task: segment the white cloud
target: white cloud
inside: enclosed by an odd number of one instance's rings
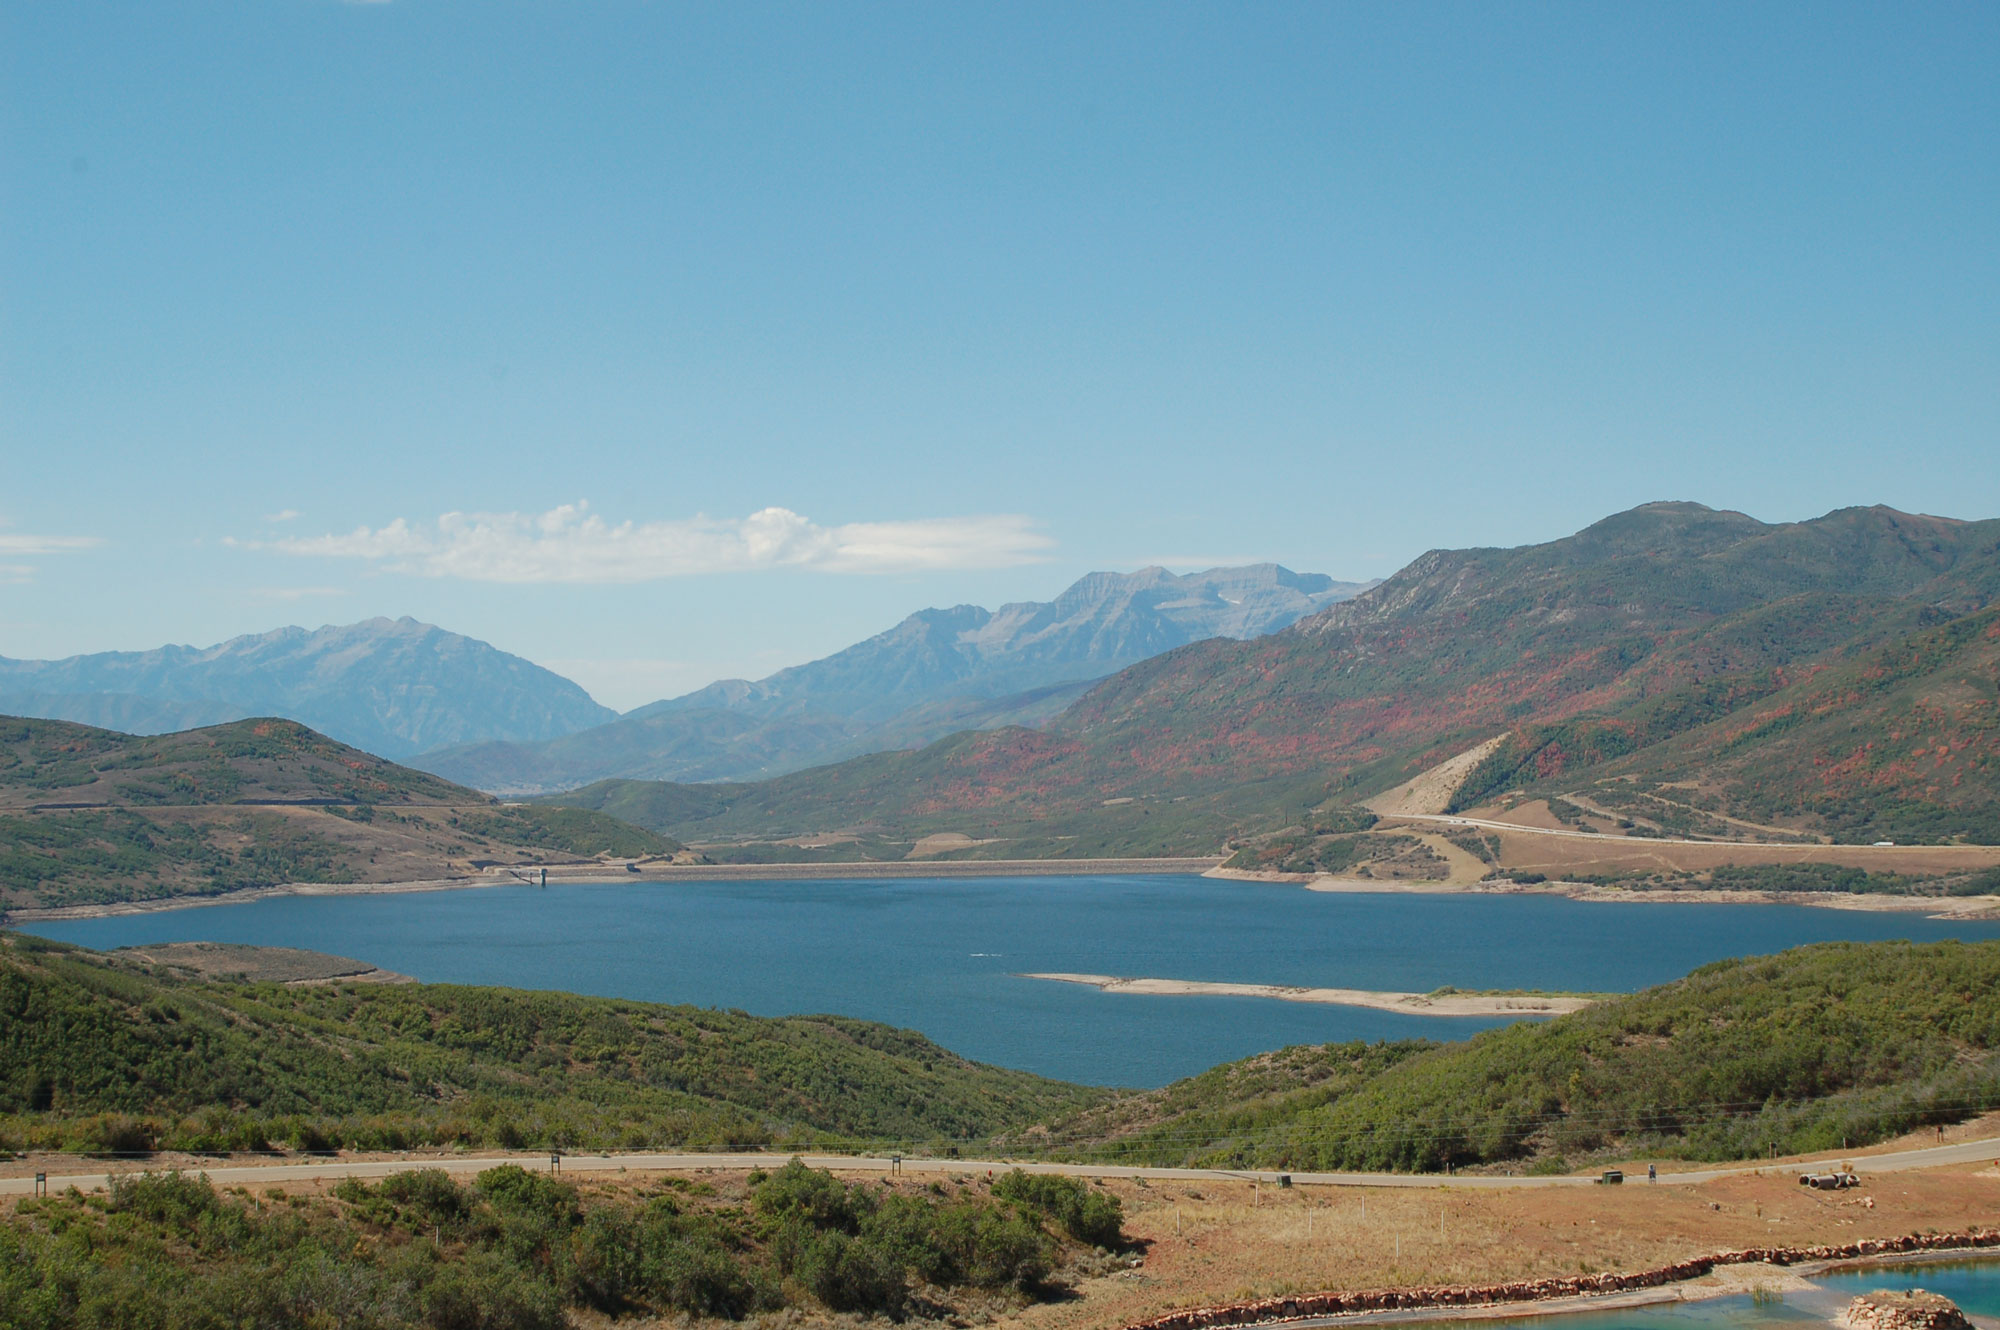
[[[52,536],[13,532],[0,529],[0,557],[41,556],[68,553],[95,548],[104,543],[101,538],[84,536]],[[0,585],[24,585],[33,581],[36,569],[33,564],[0,561]],[[0,519],[0,528],[6,525],[4,519]]]
[[[301,556],[358,558],[417,575],[501,583],[633,583],[689,575],[791,568],[843,573],[876,573],[1007,567],[1038,561],[1053,543],[1031,519],[1014,514],[820,526],[786,508],[768,508],[741,519],[687,519],[609,524],[580,501],[537,514],[443,514],[433,524],[396,519],[381,527],[361,527],[347,534],[239,543]]]
[[[44,555],[71,552],[99,547],[104,541],[95,537],[45,536],[0,531],[0,555],[22,556],[27,555]]]
[[[290,522],[297,519],[301,514],[299,510],[291,508],[287,508],[267,515],[262,520],[268,524],[276,524]]]

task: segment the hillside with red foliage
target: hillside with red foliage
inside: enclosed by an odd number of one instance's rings
[[[1990,644],[1982,624],[2000,589],[2000,521],[1964,522],[1874,508],[1841,510],[1814,521],[1774,525],[1692,504],[1652,504],[1607,519],[1567,539],[1521,548],[1430,552],[1373,590],[1263,639],[1201,642],[1127,668],[1088,693],[1043,732],[1002,729],[712,793],[706,815],[666,824],[676,834],[778,834],[855,824],[997,830],[1052,820],[1076,825],[1154,815],[1157,847],[1185,849],[1302,820],[1313,808],[1363,799],[1494,736],[1512,736],[1466,787],[1473,795],[1615,778],[1629,784],[1694,783],[1712,808],[1848,838],[1899,826],[1910,837],[1984,835],[1996,803]],[[1902,811],[1862,815],[1847,805],[1887,799]],[[595,786],[568,798],[598,807],[610,792]]]

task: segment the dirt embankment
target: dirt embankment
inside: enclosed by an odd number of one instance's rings
[[[1508,736],[1504,733],[1426,770],[1403,784],[1365,801],[1363,806],[1384,817],[1402,814],[1443,814],[1457,791],[1474,768],[1505,741]]]

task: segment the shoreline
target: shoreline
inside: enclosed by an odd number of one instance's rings
[[[1397,881],[1224,868],[1219,856],[1050,860],[907,860],[866,862],[655,865],[627,868],[622,861],[546,865],[551,883],[581,884],[815,880],[986,878],[1165,874],[1298,887],[1327,894],[1418,895],[1525,895],[1558,896],[1589,903],[1634,903],[1787,905],[1872,912],[1917,913],[1944,920],[2000,918],[2000,896],[1928,897],[1824,892],[1725,891],[1625,888],[1579,883]],[[393,894],[532,885],[526,875],[545,866],[486,870],[474,875],[377,883],[286,883],[209,895],[0,910],[0,927],[24,923],[114,917],[211,906],[244,904],[277,897]]]
[[[1047,860],[942,860],[769,864],[648,865],[632,871],[619,862],[547,865],[550,884],[667,883],[685,881],[728,881],[904,879],[1174,874],[1200,876],[1220,863],[1220,857],[1202,857]],[[215,894],[49,907],[21,907],[0,911],[0,927],[20,923],[116,917],[198,907],[244,904],[277,897],[394,894],[532,885],[524,874],[541,872],[540,865],[516,870],[488,869],[478,875],[381,883],[287,883]]]
[[[1762,1270],[1781,1283],[1842,1269],[1994,1258],[2000,1230],[1973,1228],[1957,1233],[1912,1235],[1897,1239],[1864,1240],[1840,1246],[1758,1248],[1720,1252],[1648,1270],[1513,1281],[1481,1285],[1424,1286],[1294,1295],[1177,1310],[1129,1325],[1125,1330],[1203,1330],[1274,1323],[1337,1326],[1407,1321],[1506,1319],[1740,1295],[1752,1291]]]
[[[1388,1310],[1341,1313],[1293,1322],[1303,1326],[1387,1325],[1442,1321],[1465,1322],[1506,1321],[1709,1301],[1730,1297],[1753,1296],[1760,1289],[1784,1295],[1799,1292],[1820,1292],[1809,1280],[1818,1276],[1855,1271],[1890,1270],[1900,1267],[1994,1261],[2000,1258],[1991,1247],[1969,1246],[1935,1250],[1902,1252],[1783,1265],[1760,1263],[1718,1267],[1707,1274],[1679,1282],[1621,1292],[1554,1296],[1538,1300],[1426,1306]]]
[[[1112,976],[1074,973],[1024,973],[1019,977],[1092,986],[1109,993],[1155,996],[1212,996],[1249,997],[1364,1008],[1429,1017],[1556,1016],[1580,1010],[1602,999],[1584,995],[1479,993],[1432,995],[1400,992]]]
[[[1392,881],[1216,867],[1202,874],[1210,878],[1299,886],[1306,890],[1330,894],[1435,895],[1528,895],[1557,896],[1588,903],[1749,904],[1789,905],[1869,912],[1921,913],[1935,919],[2000,918],[2000,896],[1932,897],[1830,892],[1798,892],[1647,888],[1625,888],[1584,883],[1554,881],[1532,884],[1497,882],[1456,884],[1440,881]]]

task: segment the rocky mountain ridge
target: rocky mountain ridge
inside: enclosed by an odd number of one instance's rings
[[[959,730],[1044,724],[1105,676],[1136,661],[1207,638],[1253,636],[1273,631],[1367,587],[1266,564],[1177,575],[1155,566],[1132,574],[1092,573],[1049,602],[1012,602],[993,612],[972,604],[918,611],[894,627],[832,655],[758,680],[722,680],[689,694],[649,705],[588,731],[539,742],[481,743],[425,754],[418,763],[455,781],[509,796],[564,790],[609,778],[699,781],[757,779],[871,753],[919,746]]]

